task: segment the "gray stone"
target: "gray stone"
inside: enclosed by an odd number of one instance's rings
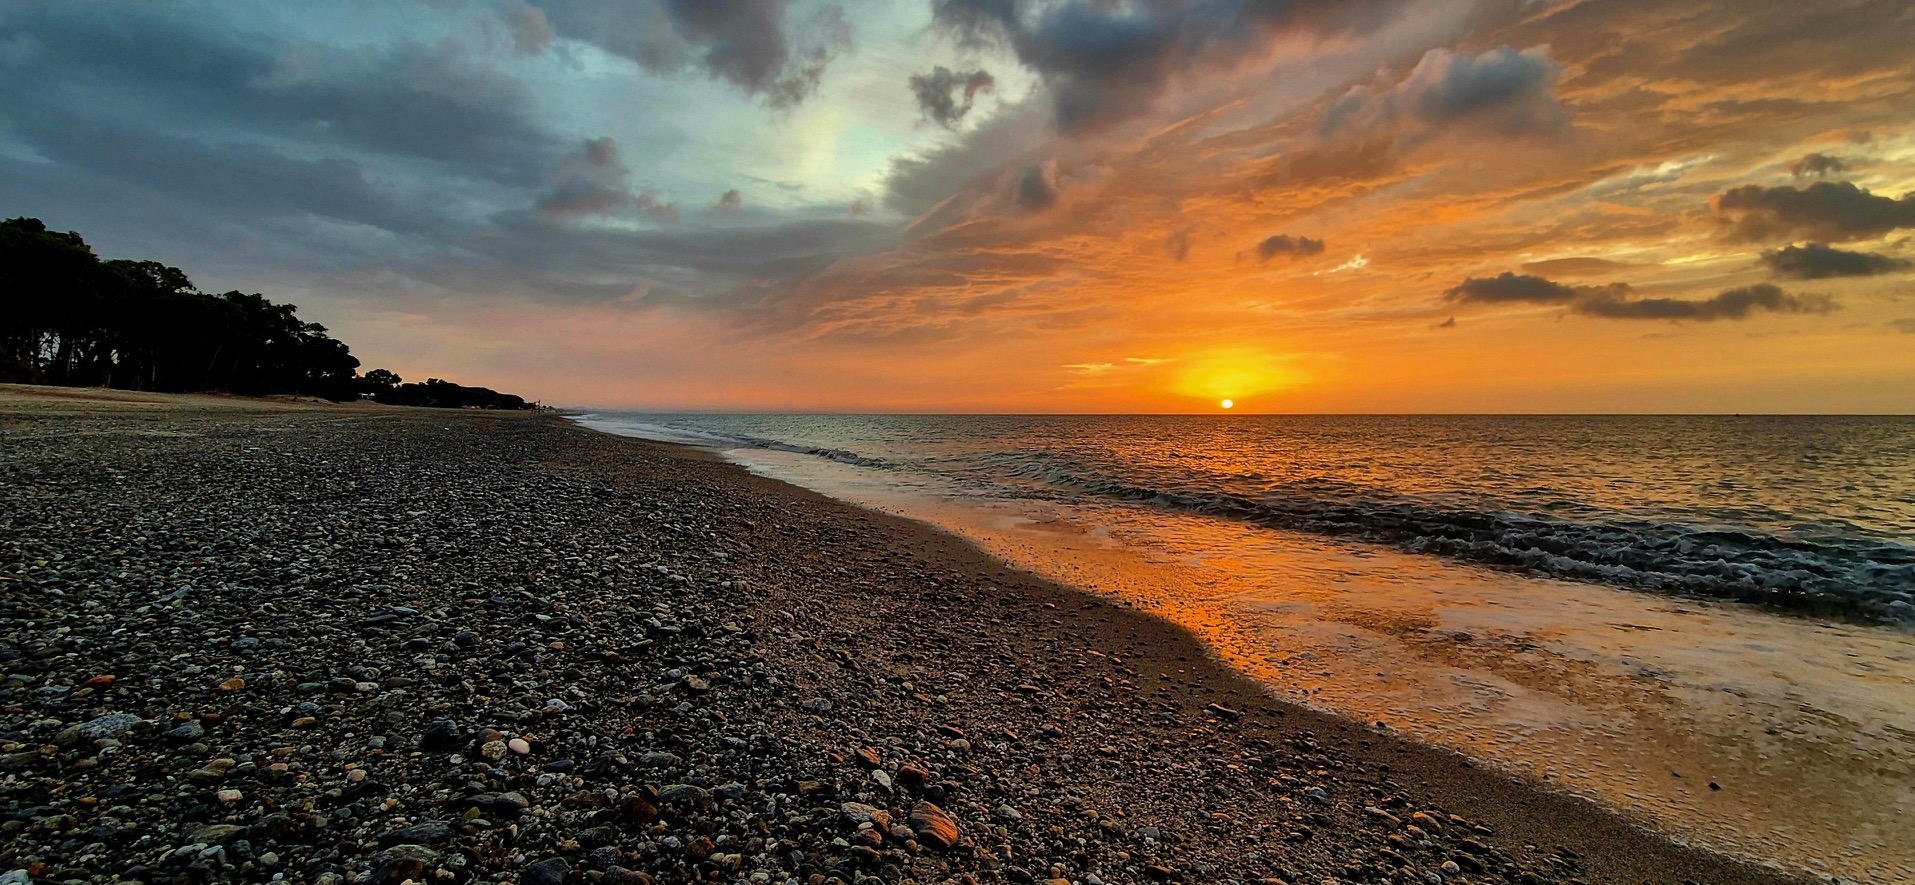
[[[119,737],[141,722],[141,717],[127,713],[110,713],[98,717],[79,726],[79,733],[81,737],[94,740]]]
[[[562,857],[548,857],[526,867],[521,876],[521,885],[563,885],[571,870],[571,863]]]

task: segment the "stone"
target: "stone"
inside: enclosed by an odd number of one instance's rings
[[[78,736],[90,740],[96,740],[116,738],[126,733],[142,721],[139,716],[127,713],[107,713],[78,726]]]
[[[241,826],[229,824],[214,824],[200,827],[192,831],[187,837],[190,842],[197,843],[204,843],[209,845],[226,843],[244,830]]]
[[[419,750],[426,752],[451,752],[463,747],[470,738],[466,733],[450,720],[440,719],[432,723],[422,735],[419,741]]]
[[[507,747],[511,753],[518,755],[528,755],[531,751],[531,747],[529,743],[522,738],[515,737],[507,741]]]
[[[454,831],[449,823],[442,821],[427,821],[415,825],[382,833],[377,838],[379,845],[385,847],[402,844],[431,845],[443,844],[451,839]]]
[[[424,846],[411,844],[402,844],[387,848],[377,856],[373,881],[379,885],[399,885],[407,880],[426,881],[429,870],[437,866],[441,856],[438,852]]]
[[[184,742],[195,742],[202,739],[206,734],[204,726],[195,721],[186,723],[168,731],[167,736],[174,740]]]
[[[672,784],[659,789],[658,800],[661,805],[688,806],[703,806],[710,801],[706,790],[698,786],[687,784]]]
[[[472,796],[464,800],[465,806],[477,809],[479,813],[489,818],[502,819],[515,819],[524,813],[530,806],[530,802],[523,794],[516,792],[483,793]]]
[[[649,875],[620,866],[611,866],[605,870],[601,885],[652,885],[652,881]]]
[[[888,812],[865,803],[848,802],[841,805],[840,813],[844,820],[854,828],[867,823],[882,828],[889,828],[892,819]]]
[[[934,803],[920,801],[913,806],[909,814],[910,825],[921,841],[938,848],[947,850],[956,846],[961,835],[958,823]]]
[[[215,793],[218,801],[225,804],[229,804],[240,801],[243,797],[242,792],[236,789],[221,789]]]
[[[521,885],[563,885],[571,871],[571,863],[562,857],[548,857],[526,867],[520,878]]]

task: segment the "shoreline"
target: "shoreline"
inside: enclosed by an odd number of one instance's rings
[[[365,833],[345,849],[293,814],[293,838],[275,866],[214,865],[216,875],[243,880],[315,853],[288,881],[371,878],[401,861],[387,835],[438,821],[425,865],[465,856],[458,881],[628,881],[622,869],[672,883],[714,871],[727,878],[978,877],[980,881],[1421,881],[1798,882],[1713,852],[1681,847],[1615,814],[1380,730],[1288,704],[1213,657],[1191,633],[1148,614],[1010,568],[959,537],[759,476],[696,449],[617,437],[550,415],[443,414],[424,410],[87,403],[60,409],[0,402],[5,496],[41,510],[152,497],[163,521],[261,501],[220,484],[316,470],[305,494],[279,497],[297,524],[324,525],[339,553],[302,559],[308,588],[341,559],[390,583],[325,584],[342,597],[259,583],[206,604],[271,605],[371,646],[417,617],[434,621],[385,643],[386,671],[350,681],[341,700],[291,676],[233,690],[253,700],[205,719],[217,686],[178,699],[133,677],[136,662],[188,652],[201,672],[259,668],[259,646],[198,648],[154,640],[146,651],[94,634],[96,648],[22,645],[7,667],[35,666],[70,689],[46,696],[9,688],[3,725],[15,784],[0,800],[8,813],[131,773],[120,757],[184,777],[222,751],[256,769],[214,779],[286,807],[347,798],[369,768],[398,804],[340,817]],[[255,832],[248,798],[208,803],[198,777],[188,799],[143,804],[127,814],[146,861],[212,825]],[[6,612],[13,636],[57,635],[62,606],[112,603],[137,581],[97,589],[39,576],[28,563],[7,586],[56,584],[66,595]],[[63,805],[14,829],[0,861],[11,866],[77,840],[86,806]],[[846,826],[848,800],[905,815],[928,799],[957,824],[959,845],[941,851],[933,828]],[[496,760],[475,736],[449,778],[424,733],[439,714],[461,729],[522,733]],[[645,795],[693,795],[692,809],[638,828],[588,797]],[[119,707],[147,722],[99,747],[52,739]],[[453,810],[488,795],[483,822],[509,792],[526,801],[512,839]],[[169,744],[149,711],[198,721],[206,746]],[[629,760],[585,777],[588,753],[553,754],[610,740]],[[280,670],[340,651],[282,637]],[[394,505],[381,530],[332,521],[382,501]],[[449,658],[412,675],[404,651],[421,642]],[[55,543],[16,521],[4,527],[15,547]],[[60,478],[59,463],[74,456],[111,473]],[[311,763],[291,784],[273,774],[273,758]],[[277,708],[311,702],[314,722],[293,726]],[[476,527],[462,532],[393,528],[437,520]],[[364,734],[390,730],[379,755],[365,759]],[[83,670],[119,668],[128,674],[90,686]],[[413,611],[366,626],[377,604]],[[543,633],[512,650],[503,633]],[[58,670],[31,662],[77,655]],[[426,782],[446,796],[397,788]]]
[[[1202,712],[1212,703],[1247,714],[1257,708],[1266,717],[1260,726],[1271,731],[1316,733],[1334,729],[1337,748],[1382,771],[1414,770],[1429,793],[1450,806],[1477,805],[1478,819],[1496,829],[1534,827],[1536,813],[1559,817],[1559,825],[1540,828],[1560,839],[1570,829],[1619,824],[1631,836],[1744,869],[1725,881],[1762,881],[1756,871],[1780,881],[1799,881],[1758,862],[1709,847],[1684,845],[1654,824],[1552,785],[1539,785],[1476,757],[1407,738],[1330,711],[1300,704],[1276,694],[1271,687],[1235,667],[1187,628],[1114,597],[1038,575],[985,551],[972,540],[922,520],[861,505],[750,470],[712,447],[627,436],[566,420],[578,429],[672,452],[677,457],[720,464],[738,471],[738,478],[765,486],[769,494],[798,496],[893,524],[898,540],[910,544],[912,534],[937,538],[934,556],[975,574],[992,573],[1007,596],[1027,596],[1062,610],[1067,605],[1095,612],[1096,626],[1144,638],[1128,661],[1147,675],[1162,679],[1177,673],[1173,686],[1184,707]],[[1659,860],[1603,874],[1627,882],[1632,872],[1646,877],[1639,881],[1669,881]],[[1577,849],[1602,843],[1600,839],[1578,841]],[[1590,815],[1601,821],[1573,820]]]

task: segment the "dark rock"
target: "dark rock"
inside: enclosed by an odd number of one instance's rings
[[[382,848],[400,844],[439,845],[451,840],[454,831],[450,823],[442,821],[427,821],[412,826],[383,833],[376,838]]]
[[[426,752],[451,752],[461,749],[470,740],[470,736],[451,720],[441,719],[433,722],[419,739],[419,750]]]
[[[520,878],[521,885],[563,885],[571,871],[571,863],[562,857],[548,857],[526,867]]]

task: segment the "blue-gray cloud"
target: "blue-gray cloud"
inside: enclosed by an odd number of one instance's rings
[[[924,118],[947,128],[952,127],[972,110],[977,93],[993,90],[996,81],[991,74],[983,70],[955,71],[938,65],[931,72],[910,76],[908,84]]]
[[[1728,190],[1714,199],[1713,208],[1729,222],[1732,236],[1753,241],[1800,237],[1823,242],[1843,242],[1878,237],[1897,229],[1915,227],[1915,192],[1898,199],[1872,193],[1849,182],[1815,181],[1804,188],[1745,185]]]
[[[1843,250],[1815,243],[1799,246],[1793,245],[1765,253],[1762,257],[1763,263],[1779,276],[1803,280],[1881,275],[1910,269],[1915,264],[1904,259],[1864,252]]]
[[[1730,289],[1705,299],[1641,298],[1630,285],[1621,282],[1597,286],[1570,286],[1532,275],[1505,272],[1495,277],[1471,278],[1444,292],[1444,299],[1451,302],[1556,304],[1565,306],[1573,313],[1612,319],[1687,321],[1741,320],[1759,312],[1794,314],[1827,314],[1838,307],[1830,297],[1817,294],[1791,294],[1770,283]]]
[[[1267,49],[1281,34],[1298,30],[1341,31],[1368,27],[1396,4],[1382,1],[1340,3],[1303,0],[1284,2],[1246,2],[1242,0],[1180,0],[1143,4],[1122,4],[1096,0],[1037,2],[1033,0],[932,0],[933,22],[964,45],[1001,45],[1010,48],[1022,64],[1043,79],[1052,95],[1055,125],[1064,132],[1080,133],[1112,124],[1147,109],[1178,75],[1206,65],[1228,66]]]
[[[668,237],[657,226],[679,221],[677,204],[645,188],[616,140],[561,131],[517,59],[473,50],[454,36],[364,46],[316,44],[291,29],[251,30],[166,4],[0,5],[0,109],[0,201],[11,213],[41,216],[56,227],[81,229],[111,255],[152,256],[207,274],[315,274],[338,296],[388,300],[398,291],[509,292],[526,299],[594,299],[663,292],[702,297],[727,292],[754,275],[803,271],[886,241],[884,224],[838,221],[842,206],[755,214],[732,210],[708,215],[711,224],[676,224]],[[538,51],[540,11],[504,5],[500,12],[523,19],[513,49]]]
[[[827,67],[842,53],[855,48],[853,30],[841,7],[828,5],[801,19],[788,15],[788,0],[534,0],[557,34],[584,42],[636,62],[653,72],[670,73],[694,64],[712,78],[728,82],[778,108],[797,105],[816,89]]]

